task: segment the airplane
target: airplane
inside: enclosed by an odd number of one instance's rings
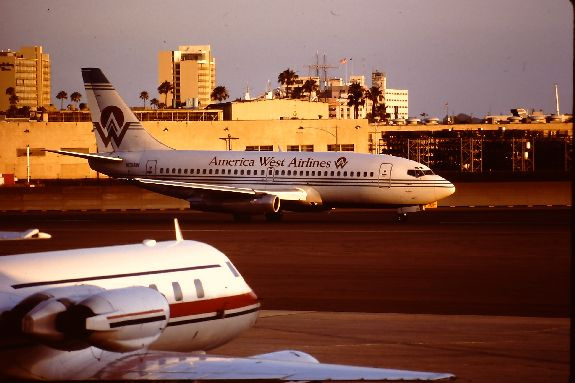
[[[188,201],[191,209],[231,213],[238,221],[262,213],[271,221],[282,219],[282,211],[322,211],[334,208],[397,208],[399,221],[405,219],[408,212],[418,211],[454,193],[455,186],[423,164],[407,159],[388,155],[341,152],[276,152],[175,150],[160,142],[147,132],[110,82],[99,68],[82,68],[82,74],[97,144],[97,153],[84,153],[62,150],[46,149],[50,152],[87,159],[92,169],[111,177],[127,180],[149,190]]]
[[[0,257],[0,379],[53,380],[235,380],[300,381],[337,380],[436,380],[453,378],[453,374],[324,364],[307,353],[293,350],[278,351],[249,357],[235,357],[211,355],[204,353],[229,341],[255,324],[261,307],[258,298],[229,259],[222,253],[208,244],[184,239],[176,218],[174,222],[176,240],[159,242],[149,239],[137,244],[11,255]]]

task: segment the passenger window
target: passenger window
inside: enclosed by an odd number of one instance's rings
[[[199,298],[200,299],[205,297],[205,295],[202,283],[200,279],[196,279],[195,278],[194,283],[196,290],[197,298]]]
[[[343,174],[344,177],[348,176],[347,175],[347,171],[344,171]]]
[[[209,174],[211,175],[213,173],[213,169],[209,169]]]
[[[184,169],[184,174],[187,174],[188,173],[188,169],[186,169],[188,168]]]
[[[244,175],[244,169],[241,169],[240,171],[240,175]]]
[[[207,173],[207,169],[203,169],[203,172],[201,172],[205,175]]]
[[[354,171],[350,172],[350,177],[353,177],[354,176],[354,172],[352,172]]]
[[[176,169],[174,168],[172,168],[172,174],[175,174],[176,173]]]
[[[334,171],[331,171],[331,175],[333,178],[334,174]]]
[[[163,168],[160,168],[160,174],[164,173],[163,172]]]
[[[364,177],[367,177],[367,172],[364,172]]]
[[[182,290],[179,283],[177,282],[172,282],[172,285],[174,293],[174,297],[176,301],[182,301],[183,299],[183,295]]]
[[[282,176],[285,175],[285,170],[282,170],[281,173]]]
[[[237,175],[238,174],[238,170],[236,169],[234,169],[234,175]]]
[[[181,174],[181,168],[178,168],[178,174]]]
[[[219,173],[219,169],[215,169],[215,174],[218,175]]]
[[[247,171],[247,175],[251,175],[251,171],[249,168]]]
[[[342,174],[341,173],[340,171],[337,171],[337,175],[338,177]]]
[[[279,170],[275,170],[275,175],[279,175]]]
[[[309,176],[309,171],[306,171],[306,176]]]

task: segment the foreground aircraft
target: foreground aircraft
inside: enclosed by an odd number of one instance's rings
[[[400,219],[405,216],[454,193],[455,186],[424,165],[408,159],[385,155],[377,155],[346,152],[262,152],[175,150],[161,143],[148,133],[99,68],[83,68],[82,73],[96,138],[98,153],[92,154],[58,150],[47,151],[88,159],[90,168],[111,177],[129,180],[144,188],[189,201],[191,209],[232,213],[238,218],[264,213],[269,220],[280,219],[282,211],[318,211],[341,207],[384,208],[397,208]]]
[[[224,344],[254,324],[260,308],[258,299],[231,262],[225,255],[207,244],[183,239],[176,219],[176,240],[163,242],[145,240],[139,244],[13,255],[0,257],[0,379],[69,380],[277,380],[284,381],[353,380],[434,380],[452,378],[452,374],[322,364],[310,355],[299,351],[288,350],[242,358],[207,355],[205,351]]]

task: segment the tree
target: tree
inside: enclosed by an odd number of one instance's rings
[[[156,108],[157,109],[159,105],[159,100],[156,98],[152,98],[154,99],[150,100],[150,105]]]
[[[163,104],[166,105],[167,105],[167,97],[168,93],[173,92],[174,88],[172,84],[168,81],[165,81],[161,83],[161,84],[158,88],[158,93],[163,94],[165,94],[165,100]]]
[[[210,96],[211,100],[216,100],[220,102],[221,102],[225,100],[230,97],[229,96],[227,89],[223,86],[216,86],[213,90]]]
[[[61,110],[63,110],[63,103],[64,99],[68,99],[68,95],[65,91],[61,90],[56,96],[57,99],[61,101]]]
[[[149,98],[149,95],[147,91],[141,91],[139,97],[141,99],[144,101],[144,109],[146,109],[146,100],[150,99]]]
[[[78,92],[73,92],[70,96],[71,101],[77,104],[78,104],[82,97],[82,95]]]
[[[353,82],[348,88],[348,101],[347,105],[354,108],[354,118],[357,119],[359,115],[359,106],[364,105],[365,101],[364,88],[358,83]]]
[[[282,72],[278,75],[278,83],[279,83],[286,86],[286,97],[290,96],[289,95],[289,87],[294,84],[298,76],[294,71],[288,68]]]
[[[316,80],[312,79],[307,79],[309,80],[306,80],[302,87],[302,90],[307,93],[308,93],[309,97],[308,101],[311,101],[311,97],[313,92],[317,91],[319,88],[318,84],[317,84]]]
[[[13,87],[8,87],[5,92],[5,94],[9,96],[10,109],[14,108],[12,107],[16,108],[16,104],[18,103],[19,99],[20,98],[16,95],[15,88]]]
[[[300,86],[293,88],[291,96],[292,99],[300,99],[303,93],[303,87],[298,87]]]
[[[379,99],[382,95],[380,88],[376,86],[373,86],[365,92],[365,97],[370,100],[372,101],[372,105],[371,112],[372,117],[374,120],[376,116],[378,116],[377,112],[378,108],[377,107],[379,103]]]

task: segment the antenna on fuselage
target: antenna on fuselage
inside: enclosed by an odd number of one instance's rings
[[[180,228],[179,223],[177,218],[174,218],[174,224],[175,228],[176,240],[178,242],[183,241],[183,236]]]

